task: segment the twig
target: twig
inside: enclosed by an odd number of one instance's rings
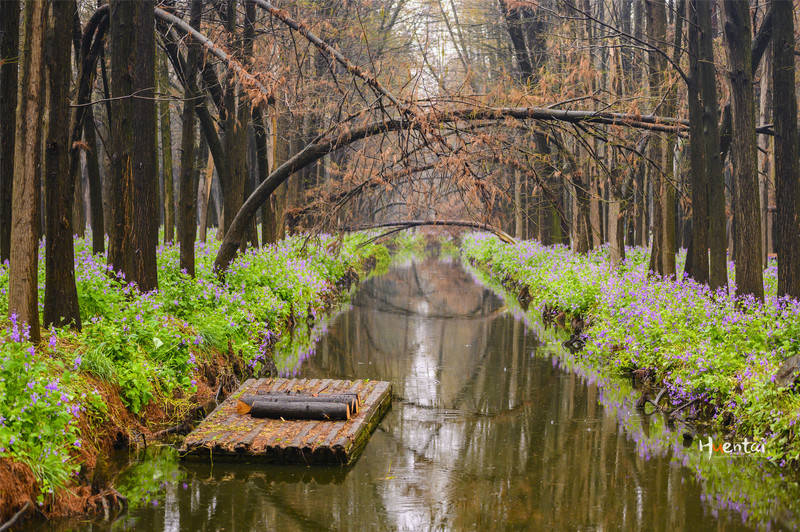
[[[27,512],[30,507],[31,503],[30,501],[27,501],[19,511],[9,520],[0,527],[0,532],[10,529],[10,527],[14,525],[19,518]]]
[[[676,408],[669,412],[669,416],[672,417],[679,412],[689,406],[697,402],[697,398],[691,400]]]

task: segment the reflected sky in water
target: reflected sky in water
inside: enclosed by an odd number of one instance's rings
[[[666,456],[643,457],[626,433],[616,413],[599,405],[599,389],[540,354],[537,339],[507,311],[499,297],[475,283],[459,264],[428,260],[393,268],[387,275],[364,282],[354,298],[352,308],[331,322],[314,355],[302,364],[299,376],[307,378],[366,378],[392,381],[396,400],[356,463],[349,468],[308,468],[237,464],[183,464],[153,468],[163,472],[164,492],[116,522],[113,529],[160,530],[498,530],[502,529],[559,530],[747,530],[739,513],[713,509],[705,499],[692,471]],[[139,482],[133,473],[127,481],[144,483],[160,473],[144,471]],[[106,524],[86,524],[85,529],[106,529]]]

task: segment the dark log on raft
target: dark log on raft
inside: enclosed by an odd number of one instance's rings
[[[249,414],[253,417],[260,418],[285,419],[320,420],[350,420],[350,406],[345,403],[323,402],[303,402],[259,400],[255,401],[250,405],[240,400],[237,404],[237,414]]]
[[[249,394],[241,396],[239,400],[251,406],[255,401],[300,402],[308,402],[337,403],[348,404],[352,416],[359,412],[360,401],[356,394],[335,394],[314,396],[301,394],[293,394],[295,395],[276,393],[269,393],[265,394]]]

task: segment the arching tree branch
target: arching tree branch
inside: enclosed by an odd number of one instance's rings
[[[503,231],[495,228],[491,225],[479,222],[467,220],[412,220],[408,221],[387,222],[340,228],[344,231],[356,231],[372,229],[393,227],[394,228],[409,229],[414,227],[427,226],[440,226],[463,227],[477,229],[490,232],[496,235],[503,241],[511,244],[516,243],[515,239]]]
[[[340,132],[315,140],[275,170],[258,186],[236,214],[223,241],[215,261],[215,268],[222,273],[234,258],[247,225],[258,209],[270,196],[275,189],[295,172],[318,160],[335,149],[368,137],[409,128],[420,128],[424,121],[404,118],[387,118],[353,129],[341,127]],[[504,120],[510,118],[526,120],[559,121],[576,123],[583,122],[628,126],[640,129],[675,132],[685,130],[684,120],[648,115],[634,115],[604,112],[560,110],[541,108],[471,108],[443,112],[433,111],[421,117],[428,126],[449,122],[480,120]]]

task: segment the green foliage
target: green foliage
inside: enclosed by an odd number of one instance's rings
[[[61,362],[37,352],[27,338],[27,334],[13,315],[0,346],[0,411],[0,456],[8,456],[30,466],[39,480],[42,494],[50,494],[64,486],[75,467],[70,455],[70,450],[81,445],[76,426],[76,418],[80,415],[81,409],[79,398],[72,388],[73,375]]]
[[[122,473],[117,484],[118,491],[127,498],[131,507],[135,508],[152,501],[156,505],[158,500],[162,498],[166,489],[170,484],[176,485],[184,479],[186,474],[179,466],[178,453],[173,448],[165,446],[154,446],[143,451],[139,461]]]
[[[188,397],[196,390],[197,363],[230,346],[243,365],[256,369],[265,338],[284,337],[290,322],[319,316],[338,294],[337,283],[350,269],[363,276],[367,261],[387,265],[388,253],[384,246],[368,243],[368,235],[351,233],[338,242],[332,236],[293,236],[268,247],[249,250],[235,260],[223,282],[211,269],[220,243],[197,243],[195,279],[180,271],[178,245],[158,247],[159,290],[143,294],[107,267],[105,256],[91,254],[91,239],[76,240],[76,281],[83,325],[82,331],[52,330],[41,346],[31,346],[20,323],[9,322],[0,348],[0,454],[30,465],[46,494],[66,485],[75,469],[74,450],[82,444],[75,420],[83,413],[97,424],[107,416],[106,406],[95,392],[87,393],[88,383],[84,377],[92,375],[116,387],[124,404],[137,415],[153,400],[163,404],[177,396]],[[0,266],[0,307],[7,309],[8,269]]]
[[[440,257],[458,257],[460,254],[460,250],[457,244],[451,236],[444,234],[439,240],[440,245],[440,249],[439,253]]]
[[[724,290],[714,293],[690,280],[682,281],[654,276],[647,271],[648,251],[634,248],[626,250],[627,259],[621,268],[612,268],[605,248],[583,257],[562,246],[544,247],[531,241],[508,245],[491,236],[475,234],[463,238],[462,251],[468,260],[485,268],[507,287],[519,291],[526,287],[532,298],[532,313],[547,303],[571,314],[584,316],[590,325],[585,329],[586,345],[580,356],[595,366],[619,375],[640,368],[654,368],[658,382],[669,390],[673,401],[681,403],[695,400],[704,405],[719,427],[764,444],[769,457],[779,463],[800,461],[800,439],[795,437],[800,416],[800,394],[787,388],[778,388],[773,377],[782,361],[800,351],[800,302],[775,298],[774,263],[765,270],[767,296],[764,303],[735,297]],[[732,263],[728,277],[733,278]]]

